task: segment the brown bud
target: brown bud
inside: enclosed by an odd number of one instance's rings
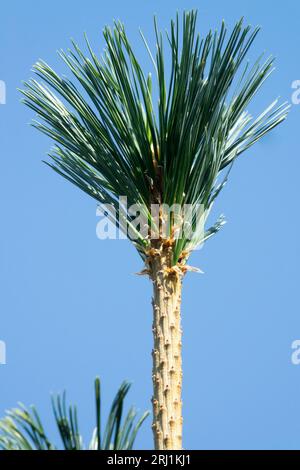
[[[171,416],[169,421],[169,425],[172,427],[175,425],[175,421],[173,416]]]

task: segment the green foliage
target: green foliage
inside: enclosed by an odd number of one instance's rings
[[[131,385],[125,381],[120,387],[112,404],[103,435],[101,433],[101,404],[100,381],[97,377],[95,385],[96,425],[89,447],[90,450],[132,450],[136,436],[141,426],[149,413],[144,413],[136,422],[137,412],[132,406],[122,421],[124,402],[125,398]],[[33,406],[28,409],[21,403],[19,408],[8,411],[6,416],[0,420],[0,449],[5,450],[55,450],[57,448],[48,438],[36,408]],[[52,406],[56,424],[63,446],[63,450],[85,450],[82,437],[79,431],[76,406],[67,406],[65,392],[64,394],[52,397]]]
[[[102,57],[97,56],[86,39],[87,55],[73,41],[73,49],[59,53],[74,78],[74,82],[58,74],[42,60],[34,66],[34,71],[43,82],[31,79],[24,85],[24,102],[35,111],[41,120],[33,124],[57,143],[50,154],[52,168],[101,203],[111,204],[117,212],[110,217],[119,225],[118,195],[127,196],[128,205],[141,204],[149,223],[153,222],[150,211],[150,203],[181,204],[203,204],[205,221],[215,199],[224,185],[233,161],[285,118],[289,107],[285,105],[277,106],[277,99],[257,117],[252,117],[247,110],[249,104],[272,71],[274,59],[270,57],[263,61],[261,57],[251,66],[243,61],[258,32],[258,28],[244,27],[241,19],[229,34],[223,22],[219,32],[210,32],[203,40],[196,33],[196,12],[184,13],[181,26],[179,16],[172,23],[166,40],[170,57],[170,68],[165,65],[165,46],[155,20],[156,52],[153,56],[144,37],[144,41],[152,60],[155,77],[154,84],[151,74],[145,75],[128,40],[123,24],[116,22],[113,28],[105,27],[104,32],[106,47]],[[191,240],[187,238],[178,239],[174,248],[174,264],[178,261],[182,252],[189,252],[220,229],[221,219],[203,235],[196,232]],[[151,241],[140,234],[133,241],[143,259]],[[159,98],[157,105],[152,98],[157,94]],[[129,226],[136,232],[129,217]]]

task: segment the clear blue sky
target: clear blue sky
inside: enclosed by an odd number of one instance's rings
[[[128,400],[142,410],[150,407],[151,387],[151,286],[147,279],[133,275],[141,269],[141,260],[127,241],[99,241],[96,237],[96,203],[49,170],[42,162],[52,142],[28,126],[32,113],[19,103],[18,86],[31,75],[31,65],[41,57],[60,71],[64,70],[55,51],[69,46],[69,38],[74,37],[80,43],[85,30],[95,47],[102,48],[101,29],[115,17],[123,20],[138,52],[143,52],[137,32],[138,26],[152,39],[152,14],[157,14],[162,27],[167,26],[170,17],[183,8],[199,8],[199,31],[217,27],[224,17],[229,26],[242,15],[253,25],[259,24],[263,28],[252,51],[253,58],[265,50],[278,56],[277,69],[251,109],[256,113],[279,95],[290,102],[292,81],[300,78],[300,3],[295,1],[185,1],[173,0],[145,2],[112,0],[108,2],[89,0],[82,2],[54,0],[50,2],[10,0],[1,4],[0,53],[0,79],[7,83],[7,105],[0,106],[1,190],[0,273],[0,339],[7,343],[7,366],[0,366],[0,414],[20,400],[27,404],[36,403],[47,425],[53,430],[48,393],[66,388],[72,401],[79,402],[81,426],[86,436],[93,423],[93,377],[101,375],[106,408],[121,381],[126,378],[134,383]],[[204,275],[193,274],[186,277],[183,300],[184,355],[184,447],[191,449],[281,449],[300,448],[300,368],[291,364],[291,342],[300,338],[299,289],[299,156],[300,106],[293,106],[288,121],[241,158],[234,167],[230,181],[220,198],[214,214],[225,213],[228,223],[218,235],[193,256],[193,263],[205,271]],[[152,439],[149,419],[137,441],[137,448],[151,448]]]

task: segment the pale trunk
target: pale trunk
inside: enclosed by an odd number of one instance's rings
[[[172,270],[171,249],[165,249],[160,254],[153,257],[150,262],[150,275],[153,282],[153,334],[154,338],[153,361],[153,427],[155,450],[182,449],[182,407],[181,390],[182,386],[181,329],[181,318],[180,311],[182,279],[177,272]]]

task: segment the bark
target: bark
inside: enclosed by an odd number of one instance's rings
[[[181,337],[182,337],[180,308],[181,300],[182,277],[180,272],[172,267],[171,256],[171,247],[158,250],[154,250],[154,254],[148,260],[153,287],[153,334],[154,338],[153,361],[153,425],[152,425],[156,450],[182,450],[182,401],[181,397],[182,379]]]

